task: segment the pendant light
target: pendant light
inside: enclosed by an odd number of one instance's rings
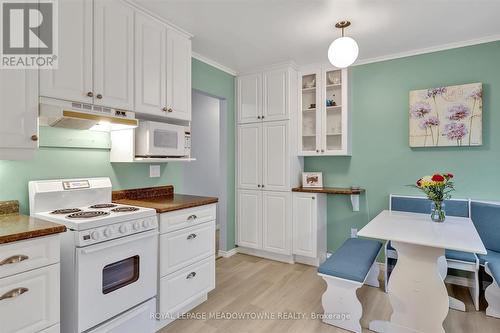
[[[345,21],[341,21],[335,24],[335,27],[341,29],[341,37],[333,41],[329,47],[328,52],[328,59],[332,65],[338,68],[345,68],[349,66],[354,63],[358,56],[359,50],[358,45],[355,40],[349,37],[344,37],[344,29],[352,24],[347,20]]]

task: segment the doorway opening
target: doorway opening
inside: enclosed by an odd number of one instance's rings
[[[217,206],[216,257],[219,250],[226,251],[227,209],[227,106],[226,99],[211,95],[201,91],[193,89],[192,94],[191,150],[191,155],[197,160],[185,164],[183,172],[183,192],[195,195],[219,197],[219,201]]]

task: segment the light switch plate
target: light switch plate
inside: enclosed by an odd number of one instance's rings
[[[160,165],[150,165],[150,178],[155,178],[160,177],[161,173],[161,170]]]
[[[358,229],[356,228],[351,228],[351,238],[357,238]]]

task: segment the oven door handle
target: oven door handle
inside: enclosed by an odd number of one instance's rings
[[[90,246],[87,248],[81,249],[82,254],[89,254],[93,253],[112,247],[125,244],[131,242],[158,235],[158,231],[152,230],[147,232],[136,235],[129,236],[115,240],[92,246]]]

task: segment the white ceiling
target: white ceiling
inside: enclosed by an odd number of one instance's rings
[[[496,36],[500,39],[500,0],[135,0],[139,4],[196,36],[193,40],[193,51],[237,71],[284,61],[292,60],[301,65],[318,62],[327,62],[327,51],[329,44],[341,33],[332,26],[337,21],[348,18],[353,24],[345,33],[357,40],[360,50],[359,60],[376,58],[454,43]]]

